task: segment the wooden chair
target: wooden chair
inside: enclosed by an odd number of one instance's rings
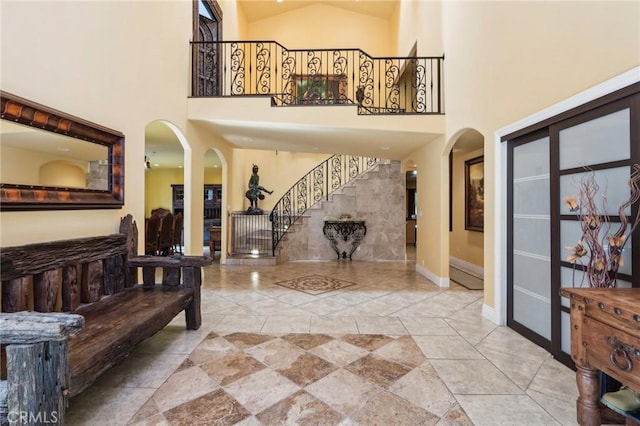
[[[174,217],[171,213],[167,213],[162,219],[159,235],[158,246],[158,254],[162,256],[167,256],[172,254],[173,250],[173,239],[174,221]]]
[[[154,213],[150,218],[146,219],[145,224],[145,254],[150,255],[157,255],[159,248],[159,233],[162,220],[160,216]]]
[[[178,213],[175,217],[174,221],[173,236],[173,252],[183,254],[182,245],[182,235],[184,218],[182,213]]]

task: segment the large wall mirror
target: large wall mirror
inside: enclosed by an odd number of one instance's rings
[[[0,205],[1,211],[20,210],[73,209],[121,208],[124,203],[124,135],[118,132],[5,92],[0,90],[1,107],[0,114]]]

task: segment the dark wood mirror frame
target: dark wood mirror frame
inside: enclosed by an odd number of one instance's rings
[[[109,164],[108,190],[99,190],[0,183],[0,211],[6,211],[85,209],[108,209],[122,208],[124,201],[124,134],[36,103],[0,90],[0,118],[33,127],[57,133],[107,147]]]

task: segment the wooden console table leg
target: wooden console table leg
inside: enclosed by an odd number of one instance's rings
[[[598,398],[599,388],[599,383],[598,370],[582,366],[577,366],[576,377],[577,386],[579,393],[576,405],[577,411],[577,421],[582,426],[597,426],[601,425],[601,418]]]

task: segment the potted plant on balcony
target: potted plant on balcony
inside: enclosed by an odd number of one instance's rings
[[[624,265],[623,256],[624,249],[635,229],[640,222],[640,208],[636,209],[635,217],[628,217],[626,212],[640,201],[640,164],[633,164],[629,181],[630,197],[618,207],[619,223],[613,223],[606,213],[606,195],[601,193],[593,171],[585,174],[578,184],[578,195],[564,196],[563,201],[571,212],[577,213],[581,229],[581,237],[575,246],[565,247],[570,253],[566,260],[574,265],[573,285],[583,287],[586,281],[590,287],[607,288],[617,288],[617,277],[619,268]],[[607,394],[603,399],[606,405],[621,414],[627,411],[640,408],[640,396],[629,389],[621,388],[620,382],[600,372],[600,396]],[[579,283],[576,283],[575,273],[578,263],[584,272]]]

